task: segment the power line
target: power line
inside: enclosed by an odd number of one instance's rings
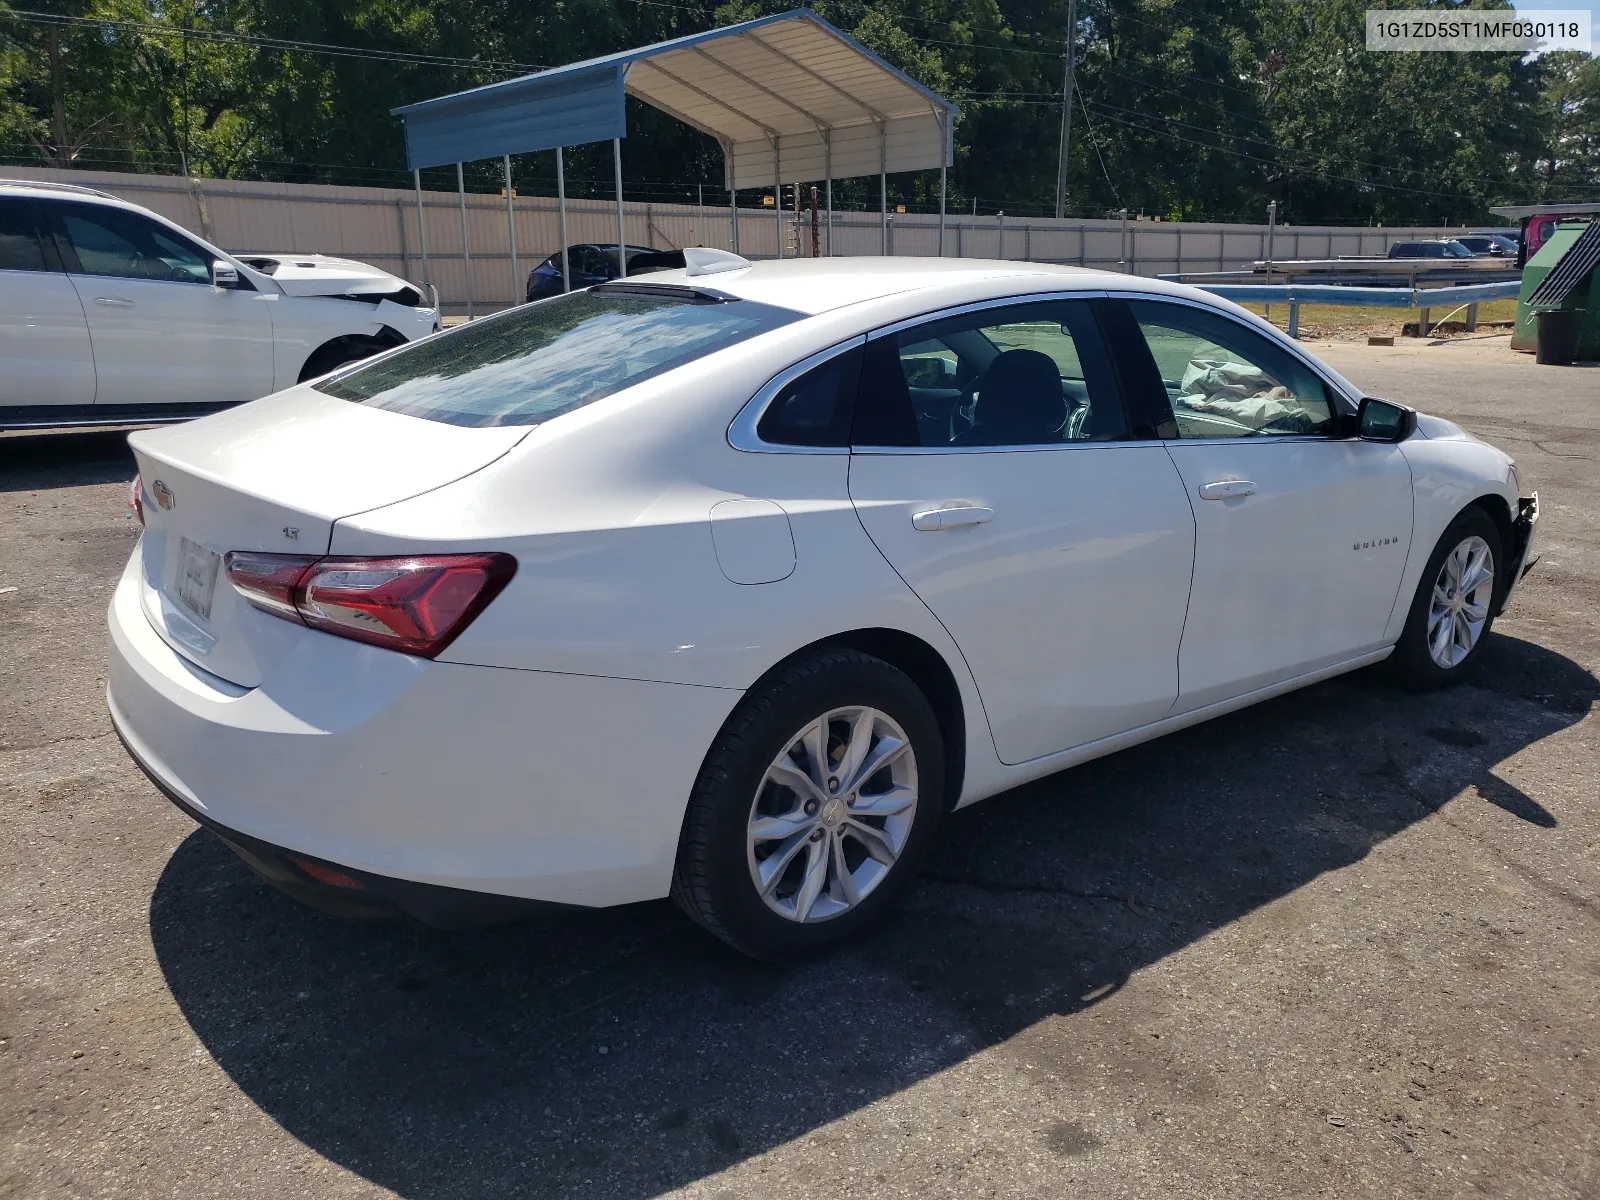
[[[1444,198],[1477,202],[1477,198],[1470,195],[1407,187],[1365,179],[1338,175],[1277,160],[1250,154],[1224,146],[1215,145],[1158,130],[1101,112],[1102,118],[1120,125],[1202,148],[1294,172],[1353,185]]]
[[[1094,133],[1087,107],[1084,103],[1081,91],[1074,82],[1073,90],[1078,99],[1079,105],[1084,113],[1085,126],[1101,167],[1103,175],[1116,203],[1121,207],[1120,196],[1106,166],[1103,155],[1100,150],[1098,139]]]
[[[328,43],[282,39],[243,34],[233,31],[190,27],[186,29],[152,23],[121,19],[77,17],[22,9],[0,10],[0,17],[14,17],[28,24],[100,29],[117,28],[163,37],[320,54],[329,56],[402,62],[418,65],[459,67],[510,73],[526,73],[546,69],[542,65],[382,50]]]

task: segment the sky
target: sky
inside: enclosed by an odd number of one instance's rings
[[[1586,9],[1591,12],[1591,31],[1595,52],[1600,53],[1600,0],[1514,0],[1514,7],[1520,10],[1526,9],[1545,10],[1569,10]]]

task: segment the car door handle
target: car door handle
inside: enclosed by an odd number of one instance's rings
[[[968,506],[957,506],[922,511],[912,514],[912,524],[915,529],[921,531],[937,531],[979,525],[994,520],[994,511],[988,507]]]
[[[1258,490],[1254,482],[1242,480],[1225,480],[1207,483],[1199,487],[1199,494],[1202,499],[1213,500],[1221,500],[1252,495]]]
[[[95,297],[95,303],[103,306],[114,307],[132,307],[136,305],[133,301],[121,298],[113,297],[102,297]]]

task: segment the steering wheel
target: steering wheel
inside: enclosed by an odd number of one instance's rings
[[[976,381],[964,389],[951,409],[948,422],[948,436],[953,444],[958,436],[971,430],[976,424],[975,410],[978,393]]]

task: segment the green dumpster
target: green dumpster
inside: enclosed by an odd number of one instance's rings
[[[1575,310],[1581,313],[1575,358],[1582,361],[1600,360],[1600,220],[1562,222],[1526,266],[1523,273],[1511,345],[1514,350],[1534,352],[1537,346],[1537,316],[1540,311]]]

